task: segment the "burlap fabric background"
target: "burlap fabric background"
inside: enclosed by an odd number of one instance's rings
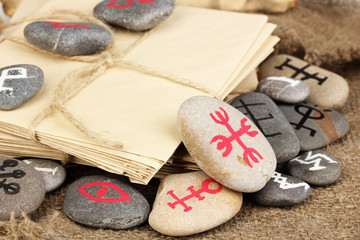
[[[327,147],[340,161],[342,169],[342,176],[336,184],[324,187],[315,187],[309,199],[297,206],[285,208],[272,208],[259,206],[253,203],[249,197],[245,195],[243,207],[236,217],[221,226],[204,233],[178,239],[351,239],[360,239],[360,120],[359,116],[360,104],[360,11],[355,9],[349,9],[320,8],[301,5],[285,14],[270,15],[270,20],[280,25],[276,32],[283,40],[277,47],[277,52],[291,54],[302,58],[340,74],[346,78],[350,86],[350,96],[346,105],[340,110],[350,122],[351,130],[347,136]],[[75,223],[68,219],[62,211],[62,205],[67,186],[76,178],[100,171],[89,167],[67,166],[68,176],[67,183],[57,191],[47,195],[45,200],[39,209],[33,214],[22,219],[5,222],[0,222],[0,239],[130,239],[175,239],[160,234],[155,231],[146,223],[133,229],[117,231],[89,228]],[[158,181],[153,179],[148,186],[136,186],[152,203],[155,197]]]

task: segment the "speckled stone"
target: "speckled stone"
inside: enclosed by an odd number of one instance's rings
[[[44,78],[43,71],[38,67],[33,65],[23,64],[18,65],[14,65],[5,67],[0,69],[0,110],[11,110],[17,108],[22,105],[35,95],[41,88],[43,84]]]
[[[320,150],[311,151],[303,153],[290,161],[287,166],[289,174],[298,178],[310,184],[319,186],[324,185],[331,184],[337,181],[341,174],[341,169],[337,159],[334,155],[327,151],[319,149]]]
[[[259,78],[264,79],[271,76],[281,76],[293,78],[305,81],[305,83],[310,87],[310,93],[306,100],[308,102],[323,106],[325,107],[338,108],[342,107],[345,103],[349,94],[349,87],[344,78],[334,73],[318,67],[311,65],[304,61],[295,57],[287,55],[277,55],[270,58],[260,65],[259,72]]]
[[[152,228],[161,233],[172,236],[185,236],[206,231],[226,222],[236,215],[239,211],[242,205],[242,193],[233,191],[223,186],[216,182],[201,171],[189,173],[170,175],[163,179],[159,187],[152,211],[149,217],[149,223]]]
[[[85,225],[98,228],[127,229],[139,225],[147,220],[150,210],[149,204],[142,194],[129,185],[124,183],[118,179],[112,178],[105,176],[96,175],[83,177],[72,183],[66,191],[64,203],[64,211],[67,216],[74,221],[81,223]]]
[[[274,173],[276,166],[276,156],[270,144],[258,128],[243,114],[235,108],[224,102],[211,97],[201,96],[196,96],[185,101],[179,109],[177,119],[177,126],[180,137],[188,151],[200,168],[208,175],[223,185],[231,189],[241,192],[254,192],[260,190],[266,183]]]
[[[27,41],[38,48],[51,52],[67,56],[86,55],[94,54],[104,50],[112,43],[112,34],[105,28],[95,24],[80,22],[65,22],[67,23],[44,21],[37,21],[27,25],[24,30],[24,35]]]
[[[257,88],[257,91],[265,94],[271,98],[275,101],[277,101],[291,104],[296,103],[302,102],[307,98],[310,93],[310,90],[307,84],[303,81],[287,77],[279,77],[271,76],[273,77],[268,77],[260,81]]]
[[[141,31],[148,30],[156,26],[162,22],[169,17],[172,13],[174,9],[175,5],[175,0],[155,0],[151,1],[135,0],[126,1],[118,0],[106,0],[101,2],[95,7],[93,12],[96,17],[105,22],[109,24],[128,29],[134,31]]]
[[[255,193],[251,194],[252,198],[258,203],[265,206],[276,207],[285,207],[292,206],[298,204],[308,198],[311,193],[311,187],[306,183],[299,179],[295,177],[275,172],[272,177],[263,189]]]
[[[1,205],[0,210],[0,221],[6,221],[10,220],[11,212],[14,212],[16,218],[21,217],[22,211],[28,214],[39,208],[45,197],[45,185],[42,177],[36,170],[19,160],[6,157],[0,157],[0,201]]]
[[[294,105],[278,105],[294,129],[297,136],[300,142],[301,151],[307,151],[321,148],[345,135],[349,130],[349,123],[343,115],[333,109],[325,108],[309,103],[301,103]]]
[[[267,139],[274,150],[278,163],[284,162],[288,161],[297,156],[300,150],[300,143],[293,129],[284,115],[277,105],[265,94],[254,92],[243,94],[236,97],[230,101],[230,105],[231,105],[240,111],[252,121],[261,131]]]
[[[34,168],[36,170],[41,174],[44,180],[45,184],[46,191],[47,193],[53,191],[62,185],[66,178],[66,171],[63,166],[58,163],[55,163],[57,162],[46,159],[39,159],[31,158],[29,159],[23,159],[23,162]]]

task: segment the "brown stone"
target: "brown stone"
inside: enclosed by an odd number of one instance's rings
[[[277,55],[270,58],[261,65],[259,73],[261,79],[263,79],[272,76],[283,76],[305,81],[308,85],[310,89],[310,93],[306,100],[308,102],[323,106],[325,107],[338,108],[342,107],[345,103],[349,94],[349,88],[347,83],[344,78],[334,73],[318,67],[311,65],[300,59],[287,55]]]

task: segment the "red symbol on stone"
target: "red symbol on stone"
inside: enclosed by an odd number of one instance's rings
[[[54,22],[48,21],[45,23],[49,24],[53,24],[53,27],[56,28],[79,28],[79,27],[87,29],[91,29],[91,28],[85,25],[77,24],[73,24],[58,22]]]
[[[251,137],[255,137],[258,133],[257,131],[249,131],[251,127],[250,125],[246,125],[247,119],[243,118],[241,121],[241,127],[238,131],[234,131],[234,130],[229,124],[229,117],[227,113],[224,109],[220,107],[220,110],[225,114],[223,115],[218,111],[214,111],[219,119],[216,119],[212,113],[210,113],[211,118],[218,124],[224,125],[228,130],[232,136],[226,137],[222,135],[218,135],[213,138],[210,143],[211,144],[219,140],[217,147],[218,150],[223,150],[225,147],[225,150],[222,155],[226,158],[231,152],[233,147],[232,145],[232,141],[236,140],[239,145],[244,149],[243,158],[249,167],[253,167],[249,160],[249,155],[254,163],[259,163],[258,158],[253,154],[256,154],[260,159],[264,158],[253,148],[248,148],[243,142],[240,138],[242,135],[246,134]]]
[[[116,185],[108,182],[104,182],[100,181],[102,182],[96,182],[88,183],[82,186],[78,189],[82,195],[83,195],[89,199],[96,202],[124,202],[128,201],[131,202],[132,200],[130,196],[123,190]],[[121,197],[122,198],[100,198],[103,197],[108,191],[110,187],[114,190],[118,192]],[[104,186],[97,191],[96,196],[96,197],[89,194],[85,189],[86,188],[91,187],[94,186]]]
[[[186,189],[191,192],[191,194],[181,199],[180,199],[175,195],[173,190],[168,191],[167,194],[170,194],[176,201],[172,203],[168,202],[168,205],[173,209],[175,209],[176,205],[181,204],[184,208],[184,212],[188,212],[193,208],[184,202],[192,198],[198,198],[198,200],[204,200],[206,196],[200,196],[202,195],[200,194],[205,192],[211,194],[215,194],[221,191],[222,189],[222,185],[212,179],[206,179],[201,183],[202,188],[197,191],[194,190],[194,186],[191,186]],[[216,183],[220,186],[216,189],[210,189],[209,186],[212,182]]]
[[[117,0],[112,0],[107,6],[107,7],[114,8],[127,8],[131,6],[133,4],[134,0],[130,0],[126,5],[114,5],[114,2],[115,4]],[[140,5],[141,4],[146,3],[150,3],[156,1],[154,0],[139,0]],[[125,2],[128,0],[122,0]]]

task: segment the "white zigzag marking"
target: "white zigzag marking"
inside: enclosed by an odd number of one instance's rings
[[[305,182],[299,183],[289,183],[287,182],[287,178],[282,176],[281,173],[279,173],[275,172],[272,177],[273,179],[274,177],[274,182],[276,182],[280,184],[280,186],[279,187],[283,189],[290,189],[300,187],[304,187],[305,190],[309,189],[310,186],[306,183]]]
[[[309,170],[314,171],[319,170],[326,169],[326,166],[321,166],[320,164],[322,160],[326,160],[330,163],[338,163],[325,155],[320,153],[312,155],[312,151],[309,151],[309,152],[304,160],[299,159],[299,157],[296,158],[291,160],[292,161],[296,161],[302,164],[313,164],[314,162],[314,166],[310,168],[309,169]]]

